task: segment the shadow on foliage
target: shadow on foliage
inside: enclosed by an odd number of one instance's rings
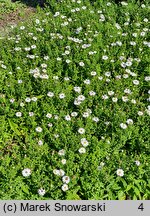
[[[17,1],[22,3],[30,7],[35,7],[39,6],[44,7],[45,0],[10,0],[13,2],[17,2]]]

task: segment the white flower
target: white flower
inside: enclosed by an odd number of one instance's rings
[[[97,78],[100,80],[103,80],[103,77],[101,76]]]
[[[84,62],[79,62],[79,65],[82,67],[85,65]]]
[[[87,138],[82,138],[81,141],[81,145],[82,143],[83,147],[87,147],[89,144],[87,140],[85,139]]]
[[[22,101],[20,104],[21,108],[22,107],[25,105]]]
[[[81,87],[74,87],[74,91],[80,93],[81,91]]]
[[[132,125],[133,124],[133,120],[131,119],[127,119],[126,123],[127,121],[127,124],[131,124]]]
[[[138,85],[139,85],[139,81],[137,80],[133,80],[133,84]]]
[[[64,183],[68,184],[70,181],[70,177],[68,176],[63,176],[62,179],[63,183]]]
[[[54,93],[52,92],[48,92],[47,95],[49,97],[53,97],[54,95]]]
[[[29,112],[29,116],[31,117],[34,116],[34,112]]]
[[[13,98],[9,100],[11,101],[9,102],[14,103],[15,99]]]
[[[48,113],[46,115],[47,118],[52,118],[52,114]]]
[[[117,175],[121,177],[124,175],[124,171],[122,169],[118,169],[117,171]]]
[[[38,193],[40,196],[44,196],[45,194],[45,190],[41,188],[39,190],[38,188]]]
[[[103,60],[107,60],[108,58],[109,57],[105,55],[103,56],[102,57]]]
[[[61,99],[65,98],[65,94],[64,93],[60,93],[62,94],[59,94],[59,98]]]
[[[108,95],[110,96],[114,95],[114,91],[108,91]]]
[[[69,189],[67,184],[63,184],[62,189],[64,192],[68,190]]]
[[[17,117],[21,117],[22,115],[22,113],[21,112],[17,112],[16,115]]]
[[[126,129],[127,127],[127,125],[123,123],[121,123],[120,126],[122,129]]]
[[[38,132],[42,132],[42,128],[41,127],[37,127],[36,130]]]
[[[60,169],[59,171],[59,175],[62,176],[66,175],[65,174],[64,170]]]
[[[66,63],[69,64],[71,61],[72,60],[66,59]]]
[[[102,95],[102,99],[106,100],[106,99],[110,98],[106,95]]]
[[[46,124],[49,126],[47,127],[52,127],[54,125],[51,123]]]
[[[65,151],[66,150],[63,149],[59,150],[58,154],[61,156],[64,156],[65,155]]]
[[[145,79],[145,81],[150,81],[150,76],[146,76]]]
[[[128,97],[126,96],[122,96],[122,101],[127,102],[128,101]]]
[[[95,122],[99,122],[99,118],[98,117],[94,117],[91,119]]]
[[[79,101],[84,101],[85,100],[85,96],[83,95],[79,95],[77,99]]]
[[[143,115],[143,112],[142,111],[138,111],[138,115],[141,116]]]
[[[66,115],[65,118],[66,121],[70,121],[71,119],[70,115]]]
[[[136,165],[139,166],[140,165],[140,161],[135,161]]]
[[[79,114],[76,112],[72,112],[71,115],[73,117],[75,117]]]
[[[37,98],[36,97],[32,97],[31,100],[35,102],[37,101]]]
[[[38,142],[38,146],[39,144],[40,146],[43,145],[43,141],[41,140],[39,140]]]
[[[79,153],[82,154],[86,153],[86,149],[83,147],[82,146],[79,150]]]
[[[95,96],[96,94],[96,92],[92,91],[90,91],[89,94],[91,96]]]
[[[78,131],[78,133],[83,134],[85,133],[85,129],[83,128],[79,128]]]
[[[26,102],[30,102],[31,100],[28,96],[25,100]]]
[[[81,115],[85,118],[89,117],[90,113],[89,112],[85,112]]]
[[[94,71],[92,71],[91,74],[92,76],[96,76],[97,73]]]
[[[60,175],[60,171],[56,169],[54,169],[53,172],[55,175]]]
[[[88,79],[84,80],[84,83],[88,85],[89,83],[90,85],[90,81],[91,80]]]
[[[27,177],[31,175],[31,170],[28,168],[27,168],[22,171],[22,175],[25,177]]]
[[[132,98],[131,103],[136,104],[136,100],[134,98],[133,100]]]
[[[66,159],[62,159],[61,162],[63,165],[66,164]]]

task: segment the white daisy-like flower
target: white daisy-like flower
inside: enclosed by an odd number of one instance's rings
[[[62,159],[61,162],[63,165],[66,164],[67,160],[66,162],[66,159]]]
[[[81,145],[82,143],[83,147],[87,147],[89,144],[89,142],[85,139],[87,138],[82,138],[81,141]]]
[[[89,94],[91,96],[95,96],[96,94],[96,92],[92,91],[90,91]]]
[[[39,140],[38,143],[39,146],[43,145],[43,141],[41,140]]]
[[[11,101],[9,102],[14,103],[15,99],[13,98],[9,100]]]
[[[108,58],[109,57],[105,55],[103,56],[102,57],[103,60],[107,60]]]
[[[49,126],[47,127],[52,127],[54,125],[51,123],[46,124]]]
[[[68,184],[70,181],[70,177],[68,176],[63,176],[62,179],[63,183],[64,183]]]
[[[88,85],[92,82],[88,79],[85,79],[87,80],[84,80],[84,84],[86,84]]]
[[[121,123],[120,126],[122,129],[126,129],[127,127],[127,125],[123,123]]]
[[[48,92],[47,95],[49,97],[53,97],[54,95],[54,93],[52,92]]]
[[[139,85],[139,81],[137,80],[133,80],[133,84],[135,85]]]
[[[74,91],[80,93],[81,91],[81,87],[79,87],[75,86],[74,89]]]
[[[29,112],[29,116],[31,117],[34,116],[34,112]]]
[[[95,122],[99,122],[99,118],[98,117],[94,117],[91,119]]]
[[[124,177],[124,173],[123,169],[118,169],[116,172],[118,176],[122,177],[123,175]]]
[[[82,67],[85,65],[84,62],[79,62],[79,65]]]
[[[40,196],[44,196],[46,192],[45,193],[45,189],[41,188],[39,190],[38,188],[38,193]]]
[[[79,150],[79,153],[82,154],[86,153],[86,149],[83,147],[82,146]]]
[[[52,118],[52,114],[48,113],[46,115],[47,118]]]
[[[22,175],[25,177],[27,177],[31,175],[31,169],[27,168],[26,168],[22,171]]]
[[[110,96],[114,95],[114,91],[108,91],[108,95]]]
[[[21,107],[25,106],[25,105],[22,101],[20,104]]]
[[[53,172],[54,174],[59,176],[60,175],[60,171],[56,169],[54,169]]]
[[[31,100],[28,96],[25,100],[26,102],[30,102]]]
[[[96,74],[96,71],[92,71],[91,74],[92,76],[96,76],[97,72]]]
[[[66,63],[69,64],[71,61],[72,60],[66,59]]]
[[[85,118],[89,117],[90,113],[89,112],[85,112],[81,115]]]
[[[140,161],[136,160],[135,162],[138,167],[140,165]]]
[[[75,117],[79,114],[76,112],[72,112],[71,115],[73,117]]]
[[[83,95],[79,95],[77,99],[79,101],[84,101],[85,100],[85,96]]]
[[[63,184],[62,189],[64,192],[68,190],[69,188],[67,184]]]
[[[129,100],[127,96],[122,96],[122,100],[123,102],[127,102]]]
[[[102,95],[102,99],[106,100],[106,99],[110,98],[106,95]]]
[[[59,171],[59,175],[62,176],[66,175],[65,174],[64,170],[60,169]]]
[[[63,149],[59,150],[58,154],[61,156],[64,156],[65,155],[65,151],[66,150]]]
[[[42,132],[43,129],[40,127],[36,127],[36,131],[38,132]]]
[[[85,129],[83,128],[79,128],[78,131],[78,133],[83,134],[85,133]]]
[[[64,93],[60,93],[59,96],[60,100],[61,99],[65,98],[65,94]]]
[[[141,116],[143,115],[143,112],[142,111],[138,111],[138,115]]]
[[[70,121],[71,119],[70,115],[66,115],[65,118],[66,121]]]
[[[132,98],[131,103],[136,104],[136,100],[134,98],[133,100]]]
[[[16,115],[17,117],[21,117],[22,115],[22,113],[21,112],[17,112]]]
[[[127,125],[128,124],[132,125],[133,124],[133,120],[131,119],[127,119],[126,123],[127,121]]]
[[[35,102],[37,101],[37,98],[36,97],[32,97],[31,100]]]

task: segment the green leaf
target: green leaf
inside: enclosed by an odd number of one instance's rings
[[[126,196],[123,191],[119,191],[118,194],[118,199],[121,200],[125,200],[126,198]]]
[[[9,119],[8,118],[9,124],[10,126],[13,131],[19,136],[21,135],[20,131],[16,128],[18,128],[18,125],[13,122]]]
[[[76,193],[72,192],[68,192],[67,194],[67,198],[65,199],[70,200],[81,200],[81,199]]]

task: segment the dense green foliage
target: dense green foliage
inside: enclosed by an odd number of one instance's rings
[[[150,147],[149,122],[150,108],[149,103],[150,99],[149,94],[150,67],[148,33],[149,35],[149,7],[146,3],[141,5],[133,2],[118,4],[100,0],[93,4],[89,1],[64,0],[57,3],[50,1],[49,7],[39,11],[31,20],[31,24],[25,23],[19,26],[6,38],[0,41],[0,104],[0,193],[0,199],[110,199],[150,199],[150,168],[149,163]]]

